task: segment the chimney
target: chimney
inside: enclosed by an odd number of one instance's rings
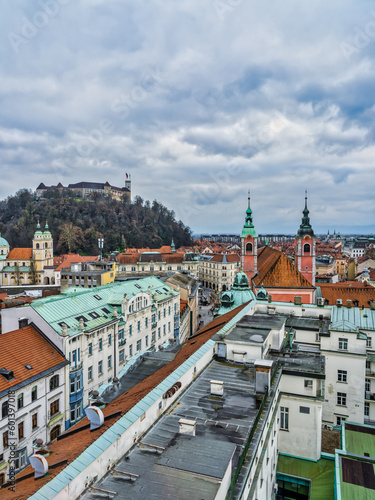
[[[274,361],[268,360],[257,360],[254,364],[256,373],[255,374],[255,388],[257,394],[265,394],[267,390],[269,390],[270,386],[271,376],[271,369]]]
[[[210,381],[211,387],[211,395],[219,396],[223,396],[224,388],[224,382],[222,381],[212,380]]]
[[[63,322],[62,329],[61,333],[63,337],[66,337],[68,334],[68,328],[66,324],[64,323]]]
[[[347,300],[347,308],[351,308],[352,304],[352,301],[351,300]]]
[[[196,432],[196,422],[195,420],[181,419],[179,421],[179,433],[182,434],[190,435],[195,436]]]
[[[294,299],[294,304],[297,305],[301,305],[302,303],[302,297],[300,296],[295,296]]]

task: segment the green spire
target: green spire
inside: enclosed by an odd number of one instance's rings
[[[49,226],[47,221],[46,220],[44,234],[48,234],[47,235],[51,234],[49,230]]]
[[[249,189],[248,196],[248,207],[246,211],[246,215],[245,222],[241,235],[241,237],[244,237],[248,235],[252,235],[254,238],[259,236],[257,234],[253,223],[252,212],[250,205],[250,191]]]
[[[311,225],[309,215],[309,211],[307,207],[307,189],[305,192],[305,207],[303,211],[302,223],[301,224],[297,234],[301,238],[306,235],[310,235],[311,237],[315,237],[315,235]]]
[[[36,229],[35,235],[39,235],[43,234],[41,230],[41,225],[40,227],[39,219],[37,225],[37,231]]]
[[[171,246],[171,252],[176,252],[175,246],[173,238],[172,237]]]

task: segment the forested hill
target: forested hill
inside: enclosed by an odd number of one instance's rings
[[[116,250],[123,250],[128,247],[144,247],[157,248],[163,245],[170,245],[173,237],[177,249],[181,245],[191,245],[191,230],[180,221],[176,221],[174,212],[169,210],[157,201],[149,202],[144,200],[138,196],[131,202],[99,199],[93,200],[76,199],[72,194],[59,195],[58,193],[48,194],[44,199],[38,199],[35,194],[30,191],[24,189],[0,202],[0,233],[9,243],[11,247],[31,247],[31,242],[39,219],[43,231],[46,220],[53,236],[56,253],[77,252],[94,255],[98,254],[97,237],[105,237],[104,253]]]

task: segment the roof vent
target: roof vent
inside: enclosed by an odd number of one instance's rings
[[[8,370],[5,368],[1,368],[0,371],[0,375],[3,375],[8,381],[14,379],[14,375],[13,371],[9,370]]]
[[[29,459],[31,465],[35,472],[34,473],[34,479],[36,479],[42,477],[48,473],[48,463],[46,459],[41,455],[37,454],[33,454]]]
[[[224,388],[224,382],[222,381],[212,380],[210,381],[211,387],[211,395],[219,396],[223,396]]]
[[[322,297],[318,297],[317,300],[317,305],[321,307],[324,306],[325,302],[325,299]]]
[[[302,297],[300,296],[295,296],[294,299],[294,304],[297,305],[301,305],[302,303]]]
[[[104,417],[103,413],[100,408],[92,406],[88,406],[85,410],[86,415],[90,422],[90,431],[92,431],[101,427],[104,423]]]
[[[61,333],[63,337],[64,335],[64,337],[68,335],[68,328],[66,324],[64,322],[62,326],[62,330]]]
[[[196,432],[196,421],[194,420],[183,419],[179,419],[179,433],[182,434],[190,435],[195,436]]]

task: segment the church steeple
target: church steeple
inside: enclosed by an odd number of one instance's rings
[[[241,238],[241,265],[243,270],[247,276],[249,281],[254,277],[257,271],[257,245],[258,235],[256,231],[254,226],[253,221],[252,211],[250,205],[250,190],[248,196],[248,207],[246,211],[246,216],[244,225],[240,236]]]
[[[250,189],[248,192],[248,207],[246,211],[246,215],[245,222],[241,235],[241,237],[244,237],[248,235],[252,235],[254,237],[258,237],[258,233],[257,235],[253,222],[253,220],[252,211],[250,205]]]
[[[315,237],[315,235],[312,227],[310,221],[309,215],[309,211],[307,205],[307,189],[305,192],[305,206],[303,212],[302,222],[299,228],[297,235],[299,238],[303,238],[306,234],[312,237]]]

